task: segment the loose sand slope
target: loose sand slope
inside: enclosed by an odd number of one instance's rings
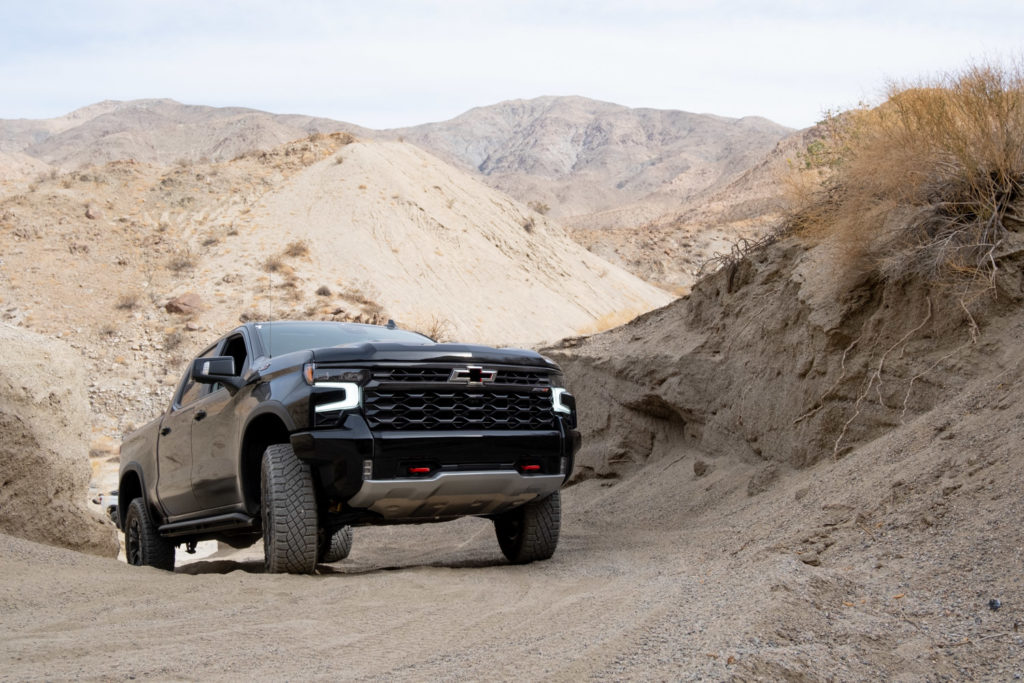
[[[240,258],[257,260],[292,239],[309,243],[309,262],[300,261],[296,268],[310,294],[322,283],[332,287],[353,283],[365,287],[395,319],[419,324],[437,318],[449,321],[451,336],[490,342],[533,343],[541,339],[554,339],[595,325],[601,317],[619,314],[627,318],[668,301],[669,295],[614,267],[572,242],[559,226],[411,145],[399,143],[354,143],[343,148],[333,157],[306,168],[261,201],[253,210],[254,229],[232,254],[210,260],[210,270],[229,272]]]

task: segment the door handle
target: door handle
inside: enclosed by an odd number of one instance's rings
[[[171,429],[168,427],[163,427],[160,431],[161,435],[165,436],[171,432]]]
[[[200,409],[195,412],[194,416],[194,420],[199,421],[205,418],[207,414],[205,410]]]

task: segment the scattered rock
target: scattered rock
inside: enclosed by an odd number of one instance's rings
[[[86,219],[95,220],[101,218],[103,214],[101,210],[92,204],[86,206],[85,215]]]
[[[197,294],[193,292],[187,292],[169,301],[165,306],[166,311],[173,314],[190,315],[200,312],[203,305],[201,297]]]
[[[1000,599],[992,598],[988,604],[989,608],[993,611],[997,611],[1002,607]]]
[[[197,331],[201,328],[198,324],[192,321],[188,321],[185,326],[187,330],[192,331]]]
[[[705,475],[709,470],[709,466],[707,462],[700,459],[696,459],[693,464],[693,470],[696,477],[701,477]]]

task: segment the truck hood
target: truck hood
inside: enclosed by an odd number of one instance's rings
[[[497,364],[542,367],[557,370],[557,365],[534,351],[510,348],[495,348],[486,346],[459,344],[403,344],[391,342],[364,342],[312,350],[313,360],[320,363],[343,363],[365,361],[376,362],[385,361],[408,362],[451,362],[469,364]]]

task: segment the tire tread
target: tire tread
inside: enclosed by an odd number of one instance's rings
[[[142,565],[170,571],[174,571],[175,555],[175,547],[173,543],[159,535],[158,528],[151,515],[143,497],[138,497],[131,500],[126,518],[125,528],[126,546],[128,542],[128,529],[132,519],[137,516],[140,523],[140,542],[142,558]]]
[[[262,467],[262,499],[261,504],[264,528],[265,568],[270,573],[312,573],[315,569],[317,554],[317,511],[315,493],[309,465],[297,459],[290,444],[276,444],[268,447],[264,453]]]

